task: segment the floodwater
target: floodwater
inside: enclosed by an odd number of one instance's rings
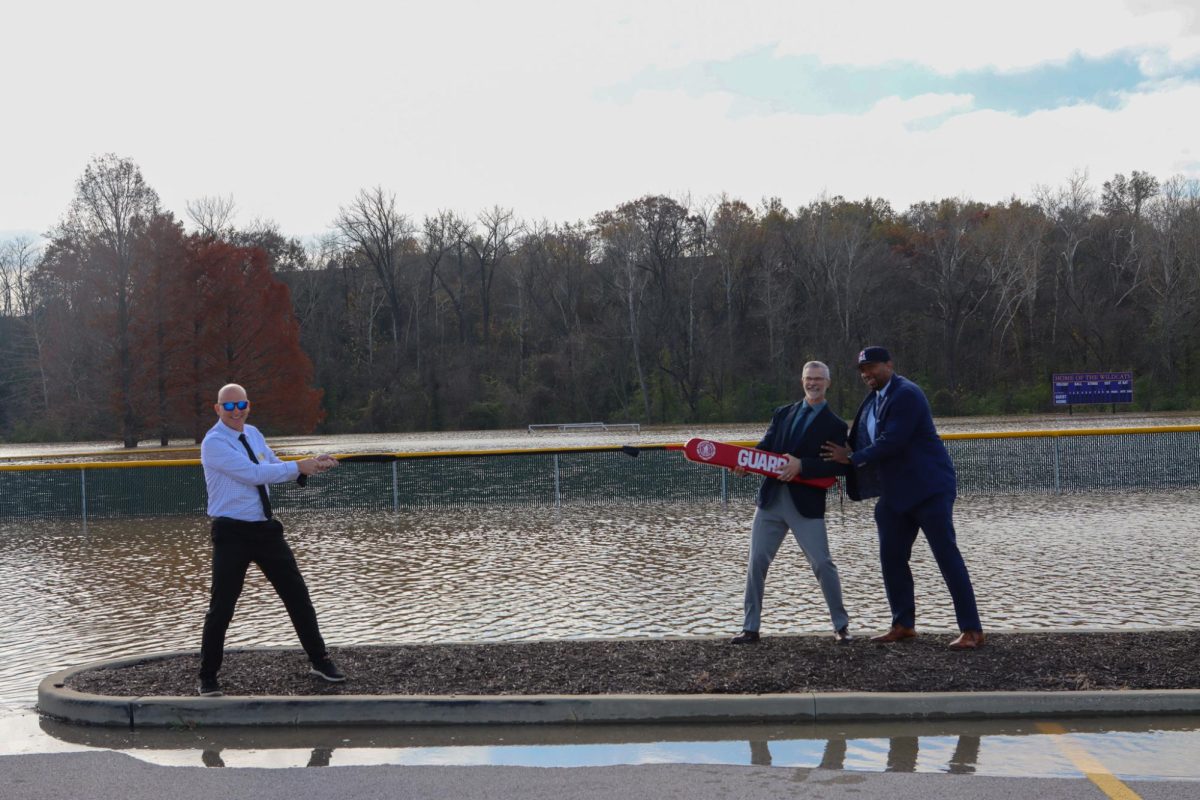
[[[752,503],[487,510],[434,510],[404,513],[329,512],[281,517],[308,582],[330,645],[598,637],[721,636],[739,631]],[[963,498],[957,506],[958,538],[975,583],[985,627],[993,629],[1200,627],[1200,545],[1196,538],[1195,491],[1153,493]],[[0,594],[6,601],[0,627],[0,703],[32,703],[39,679],[59,669],[93,660],[177,649],[197,649],[207,599],[209,556],[205,518],[152,519],[0,522]],[[870,504],[832,502],[828,519],[832,551],[839,566],[854,631],[884,630],[889,619],[878,567]],[[830,625],[819,588],[794,543],[785,541],[768,580],[762,628],[767,635],[828,630]],[[288,618],[263,577],[252,573],[230,630],[228,646],[296,645]],[[927,547],[914,549],[919,625],[927,631],[953,629],[952,607]]]

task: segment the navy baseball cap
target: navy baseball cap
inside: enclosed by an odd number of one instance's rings
[[[858,365],[877,362],[881,363],[891,361],[891,357],[888,351],[884,347],[876,346],[869,346],[862,349],[858,355]]]

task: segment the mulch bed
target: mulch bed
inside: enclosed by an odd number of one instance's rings
[[[960,653],[946,648],[950,635],[928,634],[892,645],[874,644],[863,636],[839,647],[830,636],[767,636],[755,645],[733,646],[715,639],[579,640],[473,644],[336,647],[330,655],[349,678],[345,684],[329,684],[311,676],[302,651],[228,651],[219,679],[226,695],[396,695],[655,694],[743,694],[799,692],[1026,691],[1121,689],[1200,689],[1200,631],[1139,632],[1069,632],[989,634],[985,648]],[[113,670],[92,670],[73,677],[68,687],[84,692],[120,696],[195,696],[198,655],[185,655]]]

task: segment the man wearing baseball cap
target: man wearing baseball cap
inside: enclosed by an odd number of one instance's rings
[[[872,639],[887,644],[916,637],[914,585],[909,563],[918,531],[923,531],[953,600],[960,636],[949,645],[954,649],[975,649],[985,644],[974,593],[966,565],[957,546],[953,520],[953,506],[956,495],[956,475],[951,459],[935,428],[929,403],[920,387],[894,372],[891,355],[884,347],[868,346],[857,355],[859,374],[871,391],[859,408],[849,434],[848,447],[830,441],[823,447],[826,459],[852,466],[847,478],[847,492],[854,501],[878,496],[875,508],[882,572],[892,616],[891,630]]]

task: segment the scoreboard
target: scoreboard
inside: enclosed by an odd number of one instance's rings
[[[1133,383],[1132,372],[1086,372],[1054,374],[1052,378],[1054,399],[1054,405],[1092,404],[1103,403],[1133,403]]]

